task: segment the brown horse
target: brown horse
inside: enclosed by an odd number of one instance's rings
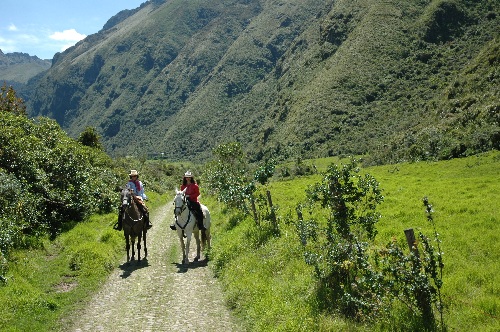
[[[144,215],[138,205],[141,204],[131,190],[124,188],[121,193],[122,209],[123,216],[122,217],[122,224],[126,242],[127,262],[135,260],[135,252],[134,245],[137,238],[138,261],[141,261],[141,237],[143,240],[145,257],[147,257],[147,253],[146,238],[147,230],[144,226]],[[132,255],[130,258],[130,248],[132,248]]]

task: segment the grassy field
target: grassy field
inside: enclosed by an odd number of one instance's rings
[[[374,176],[380,183],[385,199],[378,209],[382,216],[377,226],[378,233],[375,245],[384,246],[394,237],[404,243],[404,229],[413,228],[432,237],[432,229],[426,219],[422,198],[426,195],[435,208],[434,217],[444,253],[444,285],[442,290],[446,306],[444,318],[449,331],[498,331],[500,310],[499,220],[500,182],[500,152],[493,152],[479,156],[440,162],[426,162],[362,168],[360,172],[366,172]],[[316,165],[319,174],[274,181],[268,186],[277,210],[279,232],[270,232],[271,223],[263,222],[257,227],[253,219],[229,211],[209,197],[203,196],[202,201],[211,209],[213,224],[213,236],[210,266],[218,276],[224,288],[227,303],[242,320],[249,331],[397,331],[409,329],[403,320],[395,317],[391,324],[362,325],[347,321],[321,310],[315,293],[316,281],[311,267],[304,262],[302,249],[292,221],[296,219],[295,206],[306,199],[305,188],[321,180],[321,172],[335,159],[322,159],[305,162]],[[37,249],[16,252],[7,277],[7,283],[0,287],[0,331],[45,331],[54,330],[58,321],[65,316],[74,314],[100,286],[110,272],[123,257],[123,244],[121,236],[109,227],[115,222],[116,214],[95,217],[63,234],[52,242],[46,241]],[[165,197],[151,193],[149,205],[151,209],[165,201]]]
[[[500,179],[500,153],[495,152],[479,156],[440,162],[426,162],[372,167],[360,170],[374,176],[380,183],[385,199],[378,209],[382,216],[377,226],[376,245],[385,245],[395,237],[400,243],[405,243],[404,229],[411,228],[433,238],[433,230],[427,221],[422,199],[426,195],[434,208],[434,218],[444,254],[444,285],[442,290],[446,307],[444,317],[445,323],[450,331],[498,331],[500,327],[499,319],[500,303],[499,225]],[[295,217],[295,206],[306,199],[305,188],[321,180],[321,174],[273,182],[269,186],[275,205],[279,207],[278,216],[280,236],[270,239],[262,236],[267,233],[255,226],[253,220],[249,218],[243,220],[218,207],[216,202],[206,202],[212,206],[213,219],[216,223],[212,265],[219,273],[227,294],[228,303],[247,320],[249,329],[255,331],[290,331],[309,330],[332,331],[405,330],[404,322],[396,321],[390,329],[387,325],[367,326],[357,325],[329,315],[318,310],[318,304],[314,294],[315,281],[311,268],[304,263],[298,239],[293,227],[287,220]],[[319,172],[324,171],[331,162],[339,162],[332,159],[322,159],[313,161]]]

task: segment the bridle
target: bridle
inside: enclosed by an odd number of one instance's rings
[[[140,221],[144,218],[144,214],[142,213],[139,214],[141,215],[139,219],[136,219],[131,216],[128,211],[131,205],[131,201],[134,199],[130,190],[127,190],[123,197],[122,204],[122,206],[125,206],[126,204],[126,208],[124,210],[124,214],[125,214],[135,223],[139,222]],[[135,204],[137,204],[136,201]]]
[[[187,206],[186,198],[185,194],[182,192],[176,195],[182,194],[182,205],[177,205],[177,199],[174,199],[174,209],[175,221],[178,226],[183,230],[185,229],[190,222],[192,213],[189,209],[188,217],[186,222],[183,226],[179,223],[179,219],[178,217],[186,210]]]

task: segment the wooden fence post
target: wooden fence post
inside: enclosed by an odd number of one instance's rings
[[[267,189],[266,193],[268,201],[269,206],[271,211],[271,215],[270,216],[273,222],[276,224],[276,216],[273,207],[273,205],[270,191],[268,190]]]
[[[405,230],[404,231],[407,241],[410,251],[412,251],[418,258],[419,256],[419,254],[416,242],[416,239],[414,234],[414,230],[411,228]]]
[[[301,221],[303,220],[302,210],[301,210],[299,206],[298,208],[297,206],[296,211],[298,218],[298,220]]]
[[[260,224],[256,208],[254,199],[252,197],[251,202],[251,206],[253,214],[254,220],[257,226]]]
[[[416,287],[414,292],[418,305],[422,312],[422,317],[424,322],[427,326],[425,327],[429,328],[433,326],[434,322],[434,318],[432,310],[432,303],[430,295],[427,290],[420,287]],[[421,259],[418,250],[415,236],[414,232],[412,228],[404,230],[407,241],[409,247],[411,252],[416,256],[416,261],[413,267],[417,271],[421,269]]]

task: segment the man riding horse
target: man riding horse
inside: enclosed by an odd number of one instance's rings
[[[131,170],[129,176],[129,180],[126,185],[126,189],[127,188],[132,191],[134,195],[138,198],[139,205],[138,205],[144,215],[145,224],[144,224],[147,229],[150,229],[152,226],[149,217],[149,213],[148,209],[145,204],[147,197],[144,192],[144,188],[143,184],[139,179],[139,173],[135,170]],[[121,208],[120,209],[117,222],[114,226],[114,229],[120,231],[122,230],[122,222],[123,212]]]

